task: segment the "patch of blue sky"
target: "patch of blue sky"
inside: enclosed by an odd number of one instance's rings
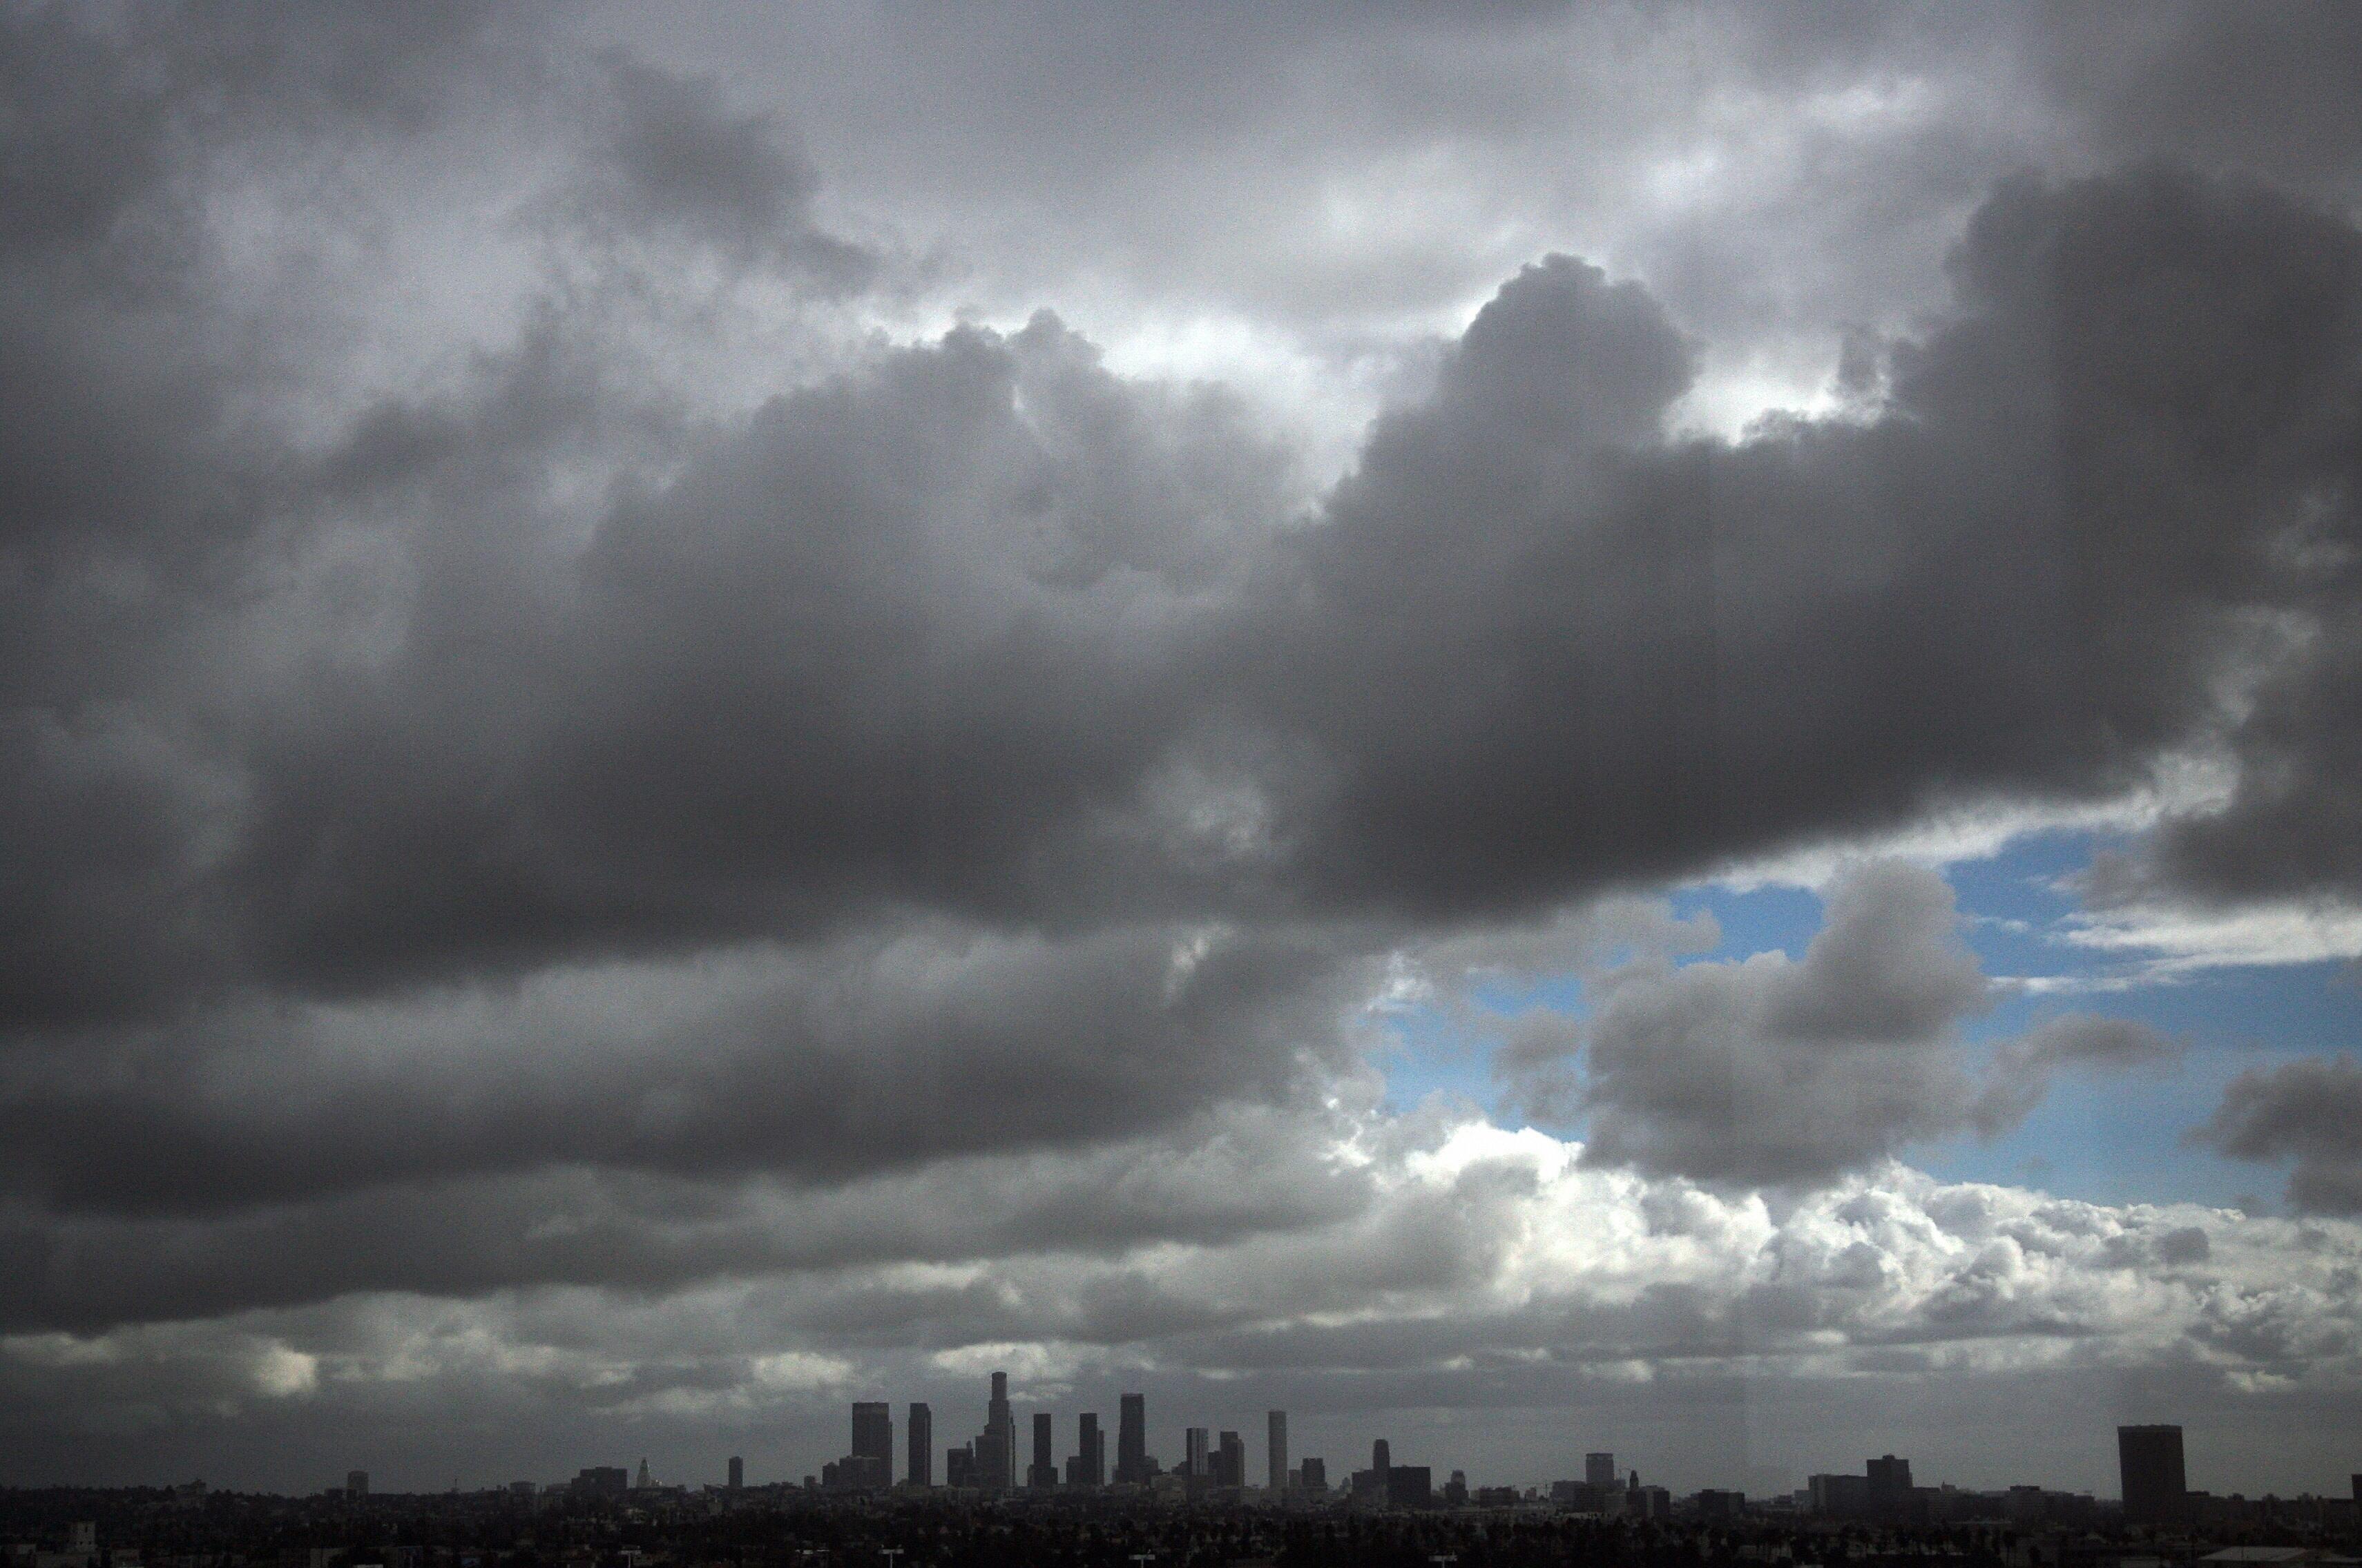
[[[1778,950],[1798,959],[1821,924],[1822,904],[1816,894],[1799,888],[1772,884],[1741,892],[1717,884],[1680,888],[1672,894],[1671,905],[1678,916],[1692,920],[1702,912],[1712,915],[1721,928],[1720,947],[1684,961],[1749,957],[1757,953]]]
[[[1964,1031],[1971,1043],[1996,1043],[2070,1010],[2138,1019],[2187,1045],[2175,1065],[2112,1076],[2062,1075],[2024,1124],[1989,1144],[1965,1138],[1911,1151],[1912,1161],[1948,1179],[2000,1181],[2103,1203],[2181,1201],[2271,1210],[2281,1178],[2273,1169],[2224,1158],[2190,1142],[2240,1070],[2290,1056],[2362,1048],[2362,986],[2350,965],[2334,962],[2151,972],[2142,953],[2098,948],[2072,941],[2077,906],[2070,882],[2097,851],[2125,843],[2118,836],[2064,830],[2025,836],[1990,857],[1948,868],[1966,921],[1965,936],[1992,976],[2044,982],[2043,988],[2005,995]],[[1502,1033],[1522,1011],[1540,1005],[1580,1016],[1585,1005],[1580,981],[1568,975],[1530,982],[1481,982],[1472,989],[1475,1018],[1431,1003],[1405,1008],[1385,1020],[1394,1039],[1379,1055],[1392,1102],[1405,1107],[1438,1092],[1466,1099],[1509,1120],[1491,1062]],[[1723,933],[1719,947],[1682,961],[1730,960],[1773,949],[1799,959],[1822,923],[1821,899],[1809,890],[1773,884],[1745,890],[1705,884],[1673,891],[1670,903],[1683,918],[1711,913]],[[1549,1127],[1559,1135],[1581,1136],[1580,1122]]]

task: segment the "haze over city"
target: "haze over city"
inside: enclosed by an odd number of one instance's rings
[[[304,1495],[556,1487],[643,1461],[663,1486],[817,1487],[863,1406],[931,1410],[937,1465],[1001,1402],[1056,1416],[1057,1485],[1092,1411],[1110,1448],[1129,1394],[1167,1469],[1235,1431],[1257,1487],[1273,1411],[1344,1503],[1374,1450],[1538,1504],[1612,1453],[1616,1496],[1813,1497],[1813,1476],[1859,1476],[1894,1520],[1915,1486],[2121,1498],[2126,1428],[2170,1427],[2192,1492],[2350,1497],[2362,1425],[2362,8],[2338,5],[0,5],[0,1487],[177,1486]]]

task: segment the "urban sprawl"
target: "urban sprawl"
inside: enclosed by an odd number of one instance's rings
[[[646,1466],[590,1465],[568,1481],[433,1493],[372,1494],[364,1470],[310,1497],[212,1491],[201,1480],[172,1487],[0,1489],[0,1568],[806,1568],[834,1563],[1116,1565],[1181,1568],[1200,1564],[1344,1565],[1627,1564],[1639,1568],[2142,1568],[2203,1563],[2235,1568],[2361,1564],[2362,1474],[2352,1476],[2353,1497],[2219,1497],[2188,1487],[2179,1426],[2119,1427],[2120,1500],[2023,1484],[1997,1492],[1916,1485],[1907,1457],[1869,1458],[1861,1474],[1814,1475],[1804,1489],[1766,1497],[1712,1488],[1677,1497],[1600,1452],[1586,1454],[1582,1476],[1535,1488],[1471,1486],[1463,1472],[1396,1461],[1385,1440],[1374,1442],[1367,1466],[1331,1475],[1323,1457],[1292,1455],[1286,1411],[1269,1411],[1261,1465],[1253,1470],[1240,1432],[1187,1427],[1176,1467],[1150,1453],[1145,1396],[1121,1395],[1112,1458],[1097,1412],[1075,1419],[1072,1451],[1059,1463],[1054,1414],[1037,1410],[1021,1431],[1003,1373],[993,1373],[982,1431],[937,1453],[929,1405],[908,1406],[898,1475],[895,1420],[886,1402],[854,1403],[848,1453],[798,1483],[747,1486],[742,1458],[731,1457],[722,1484],[658,1485]]]

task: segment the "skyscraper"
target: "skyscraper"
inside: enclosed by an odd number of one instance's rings
[[[2185,1507],[2186,1485],[2181,1429],[2177,1425],[2120,1426],[2119,1445],[2124,1515],[2127,1523],[2152,1524],[2179,1519]]]
[[[744,1489],[744,1457],[734,1455],[729,1458],[727,1468],[728,1480],[727,1485],[729,1489],[734,1491]]]
[[[1075,1486],[1095,1487],[1103,1486],[1107,1480],[1105,1465],[1105,1441],[1096,1412],[1085,1412],[1079,1418],[1077,1452],[1070,1480]]]
[[[1216,1485],[1235,1488],[1244,1486],[1245,1452],[1242,1438],[1237,1431],[1226,1430],[1220,1432],[1218,1446],[1215,1451],[1213,1473]]]
[[[1015,1423],[1007,1391],[1008,1374],[997,1371],[991,1374],[987,1424],[975,1444],[977,1485],[989,1490],[1012,1490],[1016,1485],[1017,1444]]]
[[[1608,1488],[1617,1486],[1617,1474],[1613,1452],[1592,1452],[1585,1455],[1585,1485],[1595,1488]]]
[[[1185,1430],[1185,1450],[1184,1473],[1192,1482],[1203,1482],[1210,1477],[1210,1430],[1201,1427],[1191,1427]]]
[[[1144,1395],[1140,1393],[1125,1393],[1120,1396],[1116,1479],[1119,1484],[1142,1485],[1148,1480],[1145,1435]]]
[[[1267,1486],[1272,1492],[1285,1491],[1287,1486],[1288,1462],[1287,1417],[1284,1410],[1272,1410],[1267,1413]]]
[[[354,1500],[364,1500],[369,1496],[369,1480],[367,1471],[354,1470],[348,1473],[346,1490],[348,1498]],[[642,1466],[645,1470],[645,1460]]]
[[[1053,1417],[1050,1412],[1041,1411],[1034,1414],[1032,1420],[1032,1454],[1026,1479],[1027,1488],[1033,1490],[1046,1490],[1055,1486],[1057,1475],[1053,1454],[1054,1443]]]
[[[915,1487],[931,1487],[933,1484],[931,1407],[923,1402],[913,1402],[909,1406],[907,1483]]]
[[[1379,1478],[1379,1485],[1383,1488],[1385,1477],[1391,1468],[1390,1447],[1387,1440],[1378,1439],[1374,1442],[1373,1450],[1372,1470]]]
[[[855,1402],[852,1408],[851,1457],[874,1461],[885,1469],[878,1484],[890,1485],[892,1462],[893,1431],[889,1406],[882,1401]]]

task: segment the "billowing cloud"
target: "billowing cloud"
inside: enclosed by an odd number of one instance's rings
[[[2117,1069],[2168,1058],[2172,1049],[2146,1024],[2067,1014],[1999,1047],[1981,1069],[1959,1028],[1992,1007],[1995,992],[1963,939],[1951,888],[1933,871],[1886,861],[1852,869],[1830,887],[1824,927],[1797,962],[1778,952],[1679,966],[1652,954],[1601,978],[1591,1019],[1522,1017],[1497,1064],[1517,1100],[1540,1113],[1587,1118],[1586,1159],[1729,1185],[1813,1184],[1889,1159],[1914,1143],[1971,1132],[1992,1134],[2022,1119],[2062,1068]]]
[[[2198,1135],[2205,1143],[2233,1157],[2267,1162],[2293,1161],[2288,1183],[2288,1201],[2300,1212],[2350,1215],[2362,1212],[2362,1070],[2350,1056],[2304,1058],[2246,1071],[2226,1087],[2221,1103]]]
[[[261,1420],[333,1423],[420,1398],[483,1413],[541,1408],[657,1452],[659,1471],[712,1463],[701,1443],[771,1425],[833,1432],[844,1398],[876,1387],[924,1390],[944,1421],[975,1394],[977,1365],[1014,1365],[1027,1400],[1103,1409],[1119,1383],[1202,1405],[1240,1376],[1280,1388],[1306,1423],[1418,1401],[1447,1383],[1463,1405],[1622,1407],[1634,1387],[1677,1405],[1734,1373],[1797,1381],[1839,1401],[1865,1380],[1886,1397],[1938,1369],[1961,1384],[2087,1392],[2114,1376],[2170,1376],[2204,1409],[2265,1390],[2351,1393],[2362,1331],[2354,1280],[2362,1241],[2345,1223],[2271,1220],[2190,1206],[2111,1208],[1880,1168],[1791,1207],[1598,1166],[1576,1145],[1447,1117],[1416,1128],[1383,1120],[1300,1126],[1310,1165],[1351,1172],[1346,1202],[1273,1212],[1245,1227],[1089,1254],[1056,1227],[991,1234],[972,1261],[892,1262],[611,1299],[593,1288],[502,1290],[467,1305],[372,1293],[315,1310],[239,1312],[213,1324],[17,1333],[0,1341],[0,1376],[25,1409],[87,1411],[92,1427],[44,1429],[45,1441],[93,1450],[109,1420],[142,1420],[183,1442],[219,1428],[226,1401]],[[1163,1215],[1216,1200],[1231,1172],[1176,1172],[1153,1206]],[[1454,1453],[1492,1468],[1551,1463],[1551,1454],[1487,1450],[1482,1432],[1462,1432]],[[974,1212],[944,1216],[994,1226],[1001,1213],[988,1179]]]

